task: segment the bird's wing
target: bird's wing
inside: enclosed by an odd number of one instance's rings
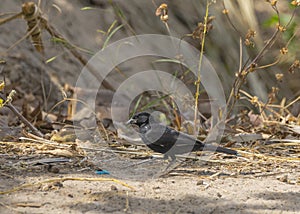
[[[173,145],[176,144],[176,146],[192,146],[196,144],[200,145],[204,145],[202,143],[191,136],[184,133],[178,131],[172,128],[159,124],[156,124],[151,126],[151,135],[154,135],[160,138],[159,139],[155,144],[158,143],[160,144],[169,143]]]
[[[164,146],[164,144],[168,144],[174,142],[176,137],[176,133],[170,133],[168,127],[165,126],[160,124],[151,124],[151,126],[148,126],[146,132],[144,132],[144,137],[153,144],[160,145]]]
[[[196,144],[203,145],[202,142],[194,138],[194,137],[182,132],[177,131],[171,128],[169,128],[171,133],[177,132],[178,133],[177,135],[177,139],[176,137],[179,146],[180,144],[184,145],[194,145]]]

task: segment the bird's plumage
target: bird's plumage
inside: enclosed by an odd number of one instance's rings
[[[218,146],[210,145],[205,145],[200,141],[195,139],[191,136],[151,120],[150,121],[151,116],[150,113],[145,112],[141,112],[133,116],[127,123],[134,124],[139,126],[139,133],[142,140],[149,148],[156,152],[164,154],[174,159],[176,154],[183,154],[188,153],[192,151],[201,151],[205,148],[207,150],[219,152],[233,155],[237,155],[237,152],[233,150]]]

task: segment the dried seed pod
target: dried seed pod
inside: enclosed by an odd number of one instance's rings
[[[27,22],[27,26],[28,26],[27,32],[30,34],[32,42],[37,51],[43,54],[44,52],[44,46],[43,46],[41,33],[42,31],[40,23],[40,11],[37,5],[33,2],[27,2],[22,5],[22,9],[23,17]]]
[[[167,4],[164,3],[162,4],[157,8],[155,14],[157,15],[155,16],[160,16],[161,21],[166,22],[168,21],[168,8]]]
[[[248,29],[248,31],[245,37],[245,41],[244,42],[246,46],[252,46],[253,48],[254,44],[253,38],[254,38],[256,34],[256,31],[252,30],[253,29]]]
[[[294,0],[290,3],[294,6],[300,6],[300,0]]]
[[[202,41],[204,34],[205,27],[204,24],[205,23],[199,22],[196,28],[192,33],[192,38],[195,39],[200,39],[198,40]],[[206,32],[205,32],[206,34],[213,29],[213,25],[212,22],[215,18],[214,16],[210,16],[209,18],[208,16],[206,28]]]
[[[282,73],[277,73],[275,76],[278,82],[279,80],[281,82],[284,76]]]
[[[280,53],[283,55],[286,55],[288,53],[288,49],[285,47],[284,47],[280,49]]]
[[[290,67],[288,71],[292,74],[295,72],[295,69],[299,69],[300,67],[300,61],[299,60],[295,60],[291,66]]]
[[[227,9],[223,9],[222,13],[226,15],[229,14],[229,10]]]
[[[272,0],[271,3],[272,6],[276,6],[277,2],[277,0]]]

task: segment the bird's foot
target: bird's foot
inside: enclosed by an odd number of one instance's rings
[[[180,161],[179,164],[176,160],[176,158],[171,156],[171,160],[168,164],[166,168],[159,173],[157,177],[164,177],[166,176],[175,169],[182,164],[181,163]],[[164,159],[168,159],[169,157],[165,155],[164,158]]]
[[[180,166],[181,163],[171,162],[170,162],[166,168],[162,171],[158,173],[155,177],[159,178],[163,177],[167,177],[169,174],[171,172],[179,166]]]

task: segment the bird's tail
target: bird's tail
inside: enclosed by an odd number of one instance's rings
[[[227,154],[234,155],[238,156],[239,155],[237,151],[230,149],[218,146],[211,145],[207,144],[204,146],[202,143],[202,150],[213,151]],[[196,150],[200,150],[200,148],[198,149],[194,147],[194,151]]]
[[[236,155],[237,157],[238,153],[238,152],[234,150],[218,146],[216,149],[216,152],[219,152],[232,155]]]

